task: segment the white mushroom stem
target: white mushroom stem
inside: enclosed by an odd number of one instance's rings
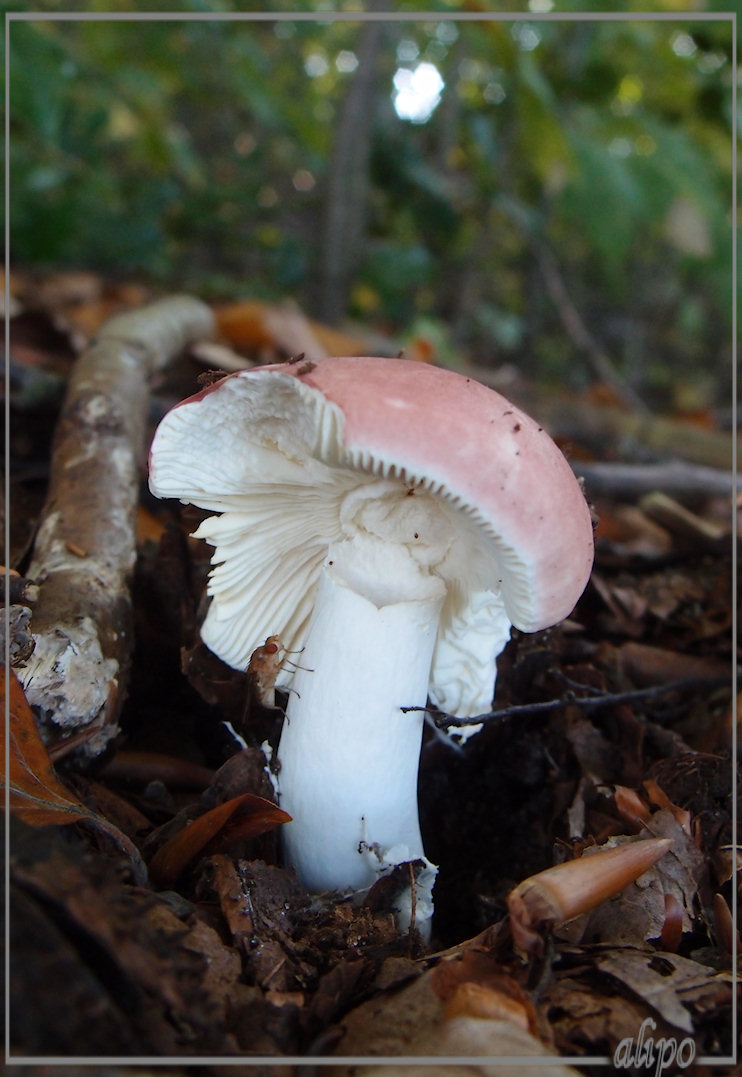
[[[323,570],[306,646],[299,656],[278,751],[280,804],[294,819],[284,827],[285,855],[309,890],[365,891],[386,866],[424,857],[417,810],[417,777],[423,725],[423,712],[403,713],[401,706],[425,705],[434,646],[445,589],[442,580],[421,570],[404,551],[375,539],[355,540],[332,547]],[[383,554],[383,572],[378,559]]]

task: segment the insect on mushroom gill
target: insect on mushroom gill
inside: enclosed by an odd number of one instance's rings
[[[247,691],[242,722],[244,726],[256,701],[263,708],[276,709],[275,694],[275,685],[279,674],[285,663],[299,667],[288,658],[288,653],[301,653],[286,651],[278,635],[272,635],[266,638],[265,643],[255,649],[251,654],[246,671]]]
[[[258,647],[252,652],[247,669],[248,689],[253,692],[263,707],[275,708],[275,684],[283,663],[284,648],[278,635],[271,635],[266,639],[264,644]]]

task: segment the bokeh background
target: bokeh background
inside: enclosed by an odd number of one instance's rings
[[[209,298],[295,299],[308,315],[332,325],[362,323],[405,339],[425,335],[451,366],[461,354],[485,366],[511,364],[526,376],[580,390],[607,370],[652,408],[682,412],[729,406],[732,319],[733,23],[720,15],[704,18],[706,3],[675,2],[671,20],[629,18],[631,5],[617,4],[610,20],[557,21],[551,0],[535,0],[502,20],[487,19],[471,1],[426,5],[441,13],[411,20],[330,21],[317,1],[271,6],[273,11],[317,16],[263,21],[218,21],[196,0],[176,9],[205,16],[200,21],[18,21],[10,25],[10,244],[12,265],[44,272],[66,268],[91,269],[112,280],[139,280]],[[49,1],[37,9],[54,14],[75,8]],[[222,0],[220,12],[244,10],[244,5]],[[142,10],[138,5],[116,4],[118,12]]]

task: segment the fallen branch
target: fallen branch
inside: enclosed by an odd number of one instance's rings
[[[132,645],[132,614],[129,584],[135,561],[135,527],[149,397],[148,380],[190,342],[213,333],[211,310],[195,299],[176,296],[110,319],[74,365],[55,435],[49,490],[27,575],[40,585],[30,624],[35,648],[24,669],[17,670],[30,703],[38,709],[45,738],[54,742],[84,732],[83,747],[86,754],[97,755],[117,732],[117,719],[127,679]]]
[[[671,495],[682,502],[710,496],[730,496],[737,490],[742,489],[742,475],[735,478],[731,470],[703,466],[679,460],[670,460],[664,463],[650,464],[635,464],[577,461],[573,463],[574,470],[585,480],[588,494],[595,496],[609,496],[635,500],[644,495],[659,491]]]
[[[570,706],[576,706],[587,710],[627,703],[640,703],[678,691],[688,691],[695,688],[709,690],[732,685],[729,677],[686,678],[660,685],[618,693],[595,694],[585,697],[578,697],[574,691],[569,691],[557,699],[524,704],[515,704],[475,716],[461,717],[448,714],[433,707],[400,707],[402,713],[425,711],[437,729],[462,728],[517,716],[546,713]],[[579,686],[591,692],[591,686]]]
[[[672,457],[715,469],[731,470],[736,446],[732,434],[718,430],[709,430],[682,419],[659,416],[644,416],[613,406],[595,405],[583,400],[575,400],[562,393],[545,393],[529,389],[522,393],[514,390],[506,393],[514,402],[539,419],[554,437],[590,446],[598,457],[609,455],[620,445],[622,452],[645,458],[648,452],[659,458]]]
[[[496,389],[540,422],[552,436],[561,441],[573,441],[584,447],[589,447],[596,457],[603,459],[615,454],[619,445],[623,458],[644,461],[649,454],[661,460],[672,458],[715,469],[730,471],[742,440],[723,430],[706,429],[682,418],[640,414],[618,406],[597,404],[564,391],[517,382],[513,384],[503,382],[501,372],[483,365],[466,364],[457,366],[458,371]]]

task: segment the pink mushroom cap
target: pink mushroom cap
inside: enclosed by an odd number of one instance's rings
[[[590,576],[594,553],[591,515],[583,491],[565,457],[542,427],[500,394],[469,377],[432,365],[393,358],[333,358],[320,361],[306,374],[298,374],[301,365],[264,368],[290,373],[340,407],[345,417],[343,441],[350,454],[392,467],[403,479],[426,478],[426,487],[452,500],[499,536],[501,545],[514,551],[516,578],[502,578],[506,607],[516,628],[533,632],[558,622],[572,611]]]
[[[259,422],[274,404],[265,379],[274,379],[276,412],[267,416],[275,431],[288,415],[288,424],[330,410],[339,417],[329,436],[323,426],[312,445],[314,458],[334,469],[394,479],[437,495],[477,525],[492,556],[491,590],[499,595],[509,622],[522,631],[538,631],[569,616],[588,581],[593,561],[592,517],[581,487],[562,452],[535,421],[494,390],[456,372],[399,358],[326,358],[254,368],[229,375],[174,407],[160,423],[150,455],[150,487],[157,497],[173,497],[223,513],[224,520],[233,506],[239,517],[241,431],[255,423],[256,396],[261,396]],[[215,531],[200,535],[217,546],[211,592],[223,603],[211,616],[212,650],[229,635],[221,657],[239,667],[268,634],[282,630],[275,624],[253,625],[257,638],[242,639],[240,603],[257,606],[242,584],[242,565],[255,572],[255,557],[263,557],[262,575],[277,580],[291,575],[286,562],[271,569],[265,553],[253,549],[249,556],[224,552],[237,549],[236,532],[220,521]],[[300,542],[316,542],[317,552],[295,597],[282,598],[287,624],[290,602],[296,607],[290,639],[300,647],[311,599],[304,592],[316,587],[321,566],[321,521],[316,532],[308,516],[294,527],[304,527]],[[260,540],[251,524],[254,544]]]

